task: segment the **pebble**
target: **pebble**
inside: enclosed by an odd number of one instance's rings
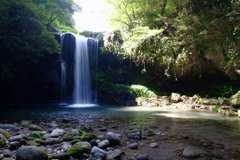
[[[183,151],[183,156],[186,158],[196,158],[200,155],[199,154],[198,150],[193,147],[189,146],[191,147],[186,147]]]
[[[138,149],[138,143],[135,142],[130,144],[127,146],[131,149]]]
[[[157,148],[158,147],[158,143],[154,142],[155,143],[151,143],[150,146],[152,148]]]

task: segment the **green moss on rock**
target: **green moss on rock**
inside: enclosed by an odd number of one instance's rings
[[[82,156],[83,154],[83,147],[79,146],[74,146],[70,147],[67,151],[67,153],[70,157],[71,156],[75,158],[78,158]]]

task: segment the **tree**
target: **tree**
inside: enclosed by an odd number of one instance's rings
[[[154,67],[154,72],[163,72],[167,77],[171,77],[177,79],[185,74],[194,74],[200,77],[206,72],[210,72],[209,67],[213,70],[220,70],[230,77],[234,77],[239,76],[239,66],[238,62],[239,58],[239,8],[240,2],[236,0],[228,1],[220,1],[212,0],[208,1],[202,0],[153,0],[110,0],[106,1],[113,7],[113,12],[109,15],[111,20],[116,22],[112,24],[117,24],[118,28],[121,32],[120,38],[124,42],[119,46],[110,48],[118,48],[117,53],[121,48],[121,53],[129,57],[138,64],[146,65]],[[119,25],[121,23],[125,25]]]
[[[42,24],[38,14],[34,11],[40,9],[30,0],[2,0],[0,3],[0,11],[1,15],[0,22],[0,58],[0,79],[1,89],[0,93],[1,97],[5,97],[5,100],[9,99],[13,100],[25,96],[29,93],[31,89],[30,84],[34,83],[33,79],[37,75],[41,65],[40,62],[43,58],[49,54],[59,53],[59,45],[53,34],[49,33],[46,29],[45,25]]]

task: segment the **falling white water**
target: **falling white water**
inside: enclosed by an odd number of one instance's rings
[[[84,105],[85,104],[91,104],[91,88],[90,84],[91,80],[90,81],[89,63],[88,50],[87,43],[88,39],[85,37],[79,35],[75,35],[75,57],[74,76],[74,86],[73,101],[75,105],[78,104]]]
[[[60,57],[61,63],[61,100],[64,101],[65,101],[64,97],[65,95],[66,87],[65,83],[66,85],[66,64],[65,60],[63,56],[63,45],[64,35],[66,34],[61,34],[60,37],[61,51],[62,53]]]

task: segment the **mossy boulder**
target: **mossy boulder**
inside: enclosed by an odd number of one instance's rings
[[[10,133],[9,132],[5,130],[0,128],[0,134],[1,134],[8,139],[11,137]]]
[[[83,147],[79,145],[74,145],[68,149],[67,152],[68,155],[73,157],[76,158],[80,158],[83,154]]]
[[[98,139],[98,138],[95,134],[91,133],[86,132],[88,133],[85,132],[81,134],[81,140],[84,141],[90,142],[90,141],[94,139]]]
[[[21,146],[23,147],[19,147],[21,148],[17,150],[16,155],[16,159],[19,160],[48,160],[48,156],[47,154],[42,148],[34,146]]]
[[[240,91],[237,92],[237,93],[230,97],[230,104],[235,108],[240,109]]]
[[[40,126],[32,124],[29,126],[30,131],[31,130],[36,131],[42,131],[43,130]]]

